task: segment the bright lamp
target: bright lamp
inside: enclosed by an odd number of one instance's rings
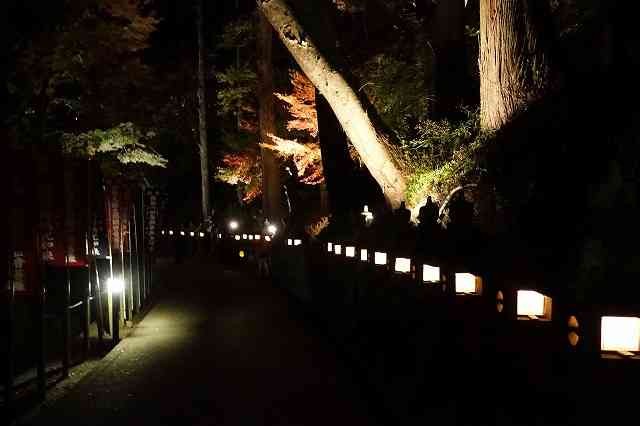
[[[640,352],[640,318],[634,317],[626,317],[604,316],[601,319],[601,351],[614,351],[626,353],[629,352]]]

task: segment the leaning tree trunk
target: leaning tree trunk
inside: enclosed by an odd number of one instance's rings
[[[263,146],[263,144],[271,144],[270,135],[275,134],[276,130],[272,56],[273,38],[273,31],[270,24],[263,14],[259,12],[259,19],[257,39],[257,64],[259,111],[259,124],[263,178],[263,213],[271,221],[278,221],[283,215],[282,207],[280,173],[278,159],[273,151]]]
[[[481,122],[482,128],[486,130],[498,129],[510,121],[514,115],[524,110],[530,104],[544,95],[552,83],[552,76],[547,42],[542,38],[550,34],[548,23],[549,16],[547,12],[548,2],[536,0],[480,0],[480,76]]]
[[[344,130],[371,174],[380,186],[389,204],[395,209],[405,197],[406,180],[399,163],[394,157],[389,149],[388,136],[375,127],[354,90],[336,68],[330,63],[304,29],[284,0],[257,0],[258,7],[262,11],[302,70],[329,103]]]
[[[210,212],[210,201],[209,197],[210,191],[208,163],[208,145],[207,130],[206,109],[205,86],[204,42],[203,31],[203,9],[202,0],[198,0],[196,5],[197,23],[198,53],[198,85],[197,96],[198,100],[199,140],[198,144],[200,157],[202,214],[202,218],[203,222],[207,220]]]

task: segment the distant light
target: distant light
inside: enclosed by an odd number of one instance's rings
[[[299,239],[295,239],[294,242],[294,246],[298,246],[302,244],[302,241]]]
[[[267,228],[268,233],[270,233],[272,235],[276,234],[276,233],[278,229],[276,225],[270,224]]]
[[[640,352],[640,318],[634,317],[625,317],[603,316],[601,319],[601,351],[634,352]]]
[[[266,237],[265,235],[265,239],[268,243],[269,242],[271,241],[271,237],[267,235]]]
[[[369,209],[367,205],[365,205],[363,211],[360,213],[364,216],[365,220],[365,223],[368,224],[372,222],[373,220],[373,213],[369,211]]]
[[[183,236],[185,236],[185,232],[184,231],[180,231],[180,235]]]
[[[411,260],[407,258],[396,258],[395,263],[395,268],[394,268],[396,272],[405,273],[407,273],[411,271]]]
[[[293,240],[291,239],[287,239],[287,244],[288,246],[292,246],[293,244]]]
[[[245,256],[245,252],[242,250],[239,251],[239,256],[240,258],[244,258]]]
[[[334,247],[334,253],[337,255],[341,255],[342,253],[342,245],[338,244],[335,244]]]
[[[248,238],[249,240],[253,240],[254,238],[253,234],[249,235]]]
[[[237,221],[233,220],[229,222],[229,227],[231,230],[235,230],[238,229],[239,225]]]
[[[481,289],[481,279],[478,277],[470,273],[455,273],[455,289],[456,293],[465,294],[479,294]]]
[[[345,256],[350,258],[354,258],[355,256],[355,247],[351,246],[345,248]]]
[[[234,236],[235,240],[239,240],[237,241],[241,240],[241,239],[240,235],[236,235]]]
[[[261,240],[261,235],[255,235],[254,238],[256,240]]]
[[[203,238],[205,237],[205,233],[204,232],[200,232],[199,235],[202,239]]]
[[[116,278],[108,278],[107,281],[107,288],[109,293],[114,294],[121,294],[124,290],[124,282],[122,279]]]
[[[360,260],[365,262],[368,261],[368,250],[366,249],[361,249],[360,252]]]
[[[387,263],[387,254],[383,252],[374,252],[374,263],[377,265],[386,265]]]
[[[423,267],[423,282],[439,282],[440,280],[440,267],[432,266],[424,264]]]
[[[517,290],[517,316],[527,316],[540,317],[544,316],[545,310],[545,296],[539,292],[528,290]]]
[[[163,229],[161,232],[161,235],[165,235],[165,231]]]
[[[248,235],[246,234],[242,234],[242,239],[244,239],[244,240],[248,239]]]
[[[169,235],[174,235],[174,233],[171,229],[169,232]]]
[[[219,240],[220,239],[222,238],[222,234],[220,232],[218,235]]]
[[[195,232],[191,231],[190,234],[191,237],[194,237],[195,236]]]
[[[330,241],[328,244],[327,242],[327,251],[329,252],[333,252],[333,245]]]

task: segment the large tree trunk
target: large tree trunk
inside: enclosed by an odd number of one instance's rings
[[[354,197],[355,177],[353,170],[355,166],[349,154],[346,136],[336,118],[330,106],[324,98],[318,95],[316,99],[318,118],[318,126],[323,168],[327,189],[329,193],[329,204],[330,212],[335,216],[346,214],[364,200],[359,200]]]
[[[514,115],[525,109],[528,105],[542,96],[553,83],[547,42],[542,38],[551,33],[548,24],[549,16],[547,12],[548,2],[536,0],[480,0],[480,54],[481,124],[484,130],[498,129],[511,120]]]
[[[202,221],[206,221],[210,213],[210,189],[208,163],[208,149],[207,126],[206,114],[205,81],[204,47],[203,24],[203,11],[202,0],[197,0],[196,9],[197,7],[197,27],[198,49],[198,88],[197,92],[198,104],[199,134],[199,145],[198,143],[200,158],[202,211]]]
[[[406,180],[399,163],[392,153],[388,141],[388,136],[374,126],[356,93],[343,76],[326,58],[295,17],[284,0],[257,0],[257,4],[278,34],[282,41],[302,70],[329,103],[337,118],[368,169],[381,188],[389,204],[395,209],[405,197]]]
[[[260,144],[271,144],[270,135],[274,135],[276,131],[273,74],[272,56],[273,38],[273,31],[270,24],[263,14],[259,12],[259,19],[257,39],[257,64],[259,111]],[[266,218],[273,222],[277,222],[283,216],[281,194],[280,170],[279,163],[274,152],[267,148],[261,147],[263,178],[263,211]]]

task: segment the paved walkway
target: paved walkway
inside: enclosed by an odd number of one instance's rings
[[[189,264],[172,268],[162,274],[164,282],[157,304],[132,333],[95,370],[64,397],[45,407],[27,424],[34,425],[190,425],[304,426],[309,425],[374,425],[368,409],[348,370],[341,365],[332,349],[323,341],[305,330],[304,324],[292,317],[288,299],[270,284],[218,267]]]

